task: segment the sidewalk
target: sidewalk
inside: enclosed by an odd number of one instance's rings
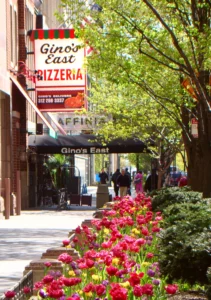
[[[81,207],[77,206],[72,206],[70,210],[57,211],[52,208],[40,210],[34,210],[22,211],[20,216],[11,216],[9,220],[0,219],[0,296],[6,291],[14,286],[22,277],[25,267],[33,260],[40,259],[41,255],[49,248],[54,247],[58,247],[62,244],[62,240],[67,239],[69,231],[81,225],[84,219],[92,219],[93,214],[96,210],[96,193],[97,187],[90,186],[92,187],[88,187],[88,193],[93,195],[92,207],[85,206]],[[109,187],[109,192],[114,197],[113,187]]]
[[[67,239],[70,230],[74,229],[82,223],[84,219],[91,219],[94,211],[49,211],[45,210],[41,211],[37,210],[35,211],[22,211],[20,216],[11,216],[9,220],[0,219],[0,296],[6,291],[14,286],[22,277],[25,266],[29,264],[30,261],[40,259],[43,252],[52,247],[59,247],[62,243],[62,239]]]

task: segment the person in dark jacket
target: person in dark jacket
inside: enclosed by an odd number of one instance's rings
[[[125,169],[123,169],[122,168],[121,173],[117,179],[117,185],[119,186],[120,190],[120,197],[123,197],[127,195],[129,187],[130,187],[130,180],[128,176],[127,174],[126,176]]]
[[[125,174],[129,177],[130,181],[130,187],[128,189],[128,195],[131,195],[131,182],[132,182],[131,178],[131,174],[128,170],[128,168],[125,169]]]
[[[117,171],[112,175],[111,181],[112,181],[114,185],[114,190],[116,198],[117,197],[119,192],[119,186],[117,184],[117,180],[120,174],[121,174],[119,169],[115,170]]]
[[[156,170],[152,170],[152,172],[148,177],[145,183],[144,190],[146,192],[150,192],[157,189],[158,183],[158,176]]]
[[[108,175],[103,168],[101,171],[101,173],[99,173],[100,181],[101,184],[106,184],[108,180]]]

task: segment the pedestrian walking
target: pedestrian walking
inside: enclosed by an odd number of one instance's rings
[[[138,193],[142,193],[143,191],[143,175],[141,170],[139,170],[136,175],[134,179],[134,183],[136,192],[138,195]]]
[[[158,183],[158,176],[156,170],[153,169],[151,174],[150,175],[147,179],[144,186],[144,191],[146,192],[150,192],[157,189]]]
[[[127,195],[128,189],[130,186],[130,180],[128,176],[126,175],[125,170],[126,169],[122,169],[120,174],[117,179],[117,184],[119,187],[120,193],[120,197],[123,197]]]
[[[121,174],[119,169],[115,170],[117,171],[112,175],[111,181],[112,181],[114,185],[114,190],[116,198],[117,197],[119,192],[119,186],[117,184],[117,180],[120,174]]]
[[[106,184],[108,180],[108,175],[103,168],[99,174],[100,182],[102,184]]]
[[[182,187],[187,186],[188,182],[187,178],[184,174],[180,179],[178,185],[180,187]]]
[[[125,173],[129,178],[130,182],[130,186],[129,186],[128,190],[127,194],[128,192],[128,195],[131,195],[131,182],[132,182],[131,178],[131,174],[128,170],[128,168],[125,169]]]

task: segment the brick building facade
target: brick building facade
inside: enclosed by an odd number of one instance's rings
[[[35,97],[33,77],[34,73],[33,67],[34,61],[34,57],[32,51],[32,44],[29,38],[28,32],[36,28],[37,23],[40,27],[40,23],[36,21],[44,18],[39,18],[42,13],[45,17],[45,26],[56,27],[59,23],[54,16],[52,12],[58,9],[60,1],[44,0],[2,0],[1,4],[0,19],[1,30],[0,35],[0,143],[0,200],[4,202],[6,210],[4,215],[8,218],[12,213],[20,213],[20,209],[25,209],[31,206],[36,206],[36,171],[32,159],[30,160],[28,155],[27,144],[28,133],[36,131],[37,115],[35,110],[31,104],[27,101],[25,93],[27,93],[33,103],[35,103]],[[17,202],[17,210],[13,210],[15,197]],[[31,198],[28,196],[31,192]],[[33,190],[29,190],[33,187]]]

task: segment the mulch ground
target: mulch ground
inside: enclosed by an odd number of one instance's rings
[[[179,293],[175,295],[173,295],[168,297],[169,300],[205,300],[209,299],[204,295],[198,293],[192,292],[181,292],[183,293]]]

